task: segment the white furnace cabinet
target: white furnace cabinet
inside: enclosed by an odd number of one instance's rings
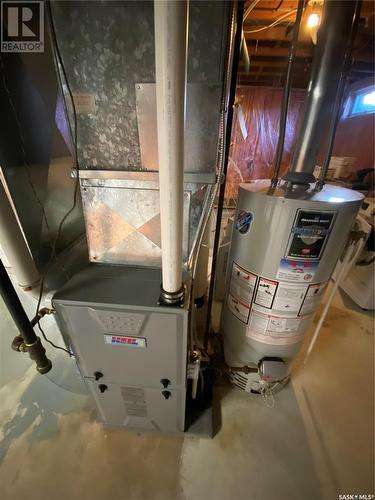
[[[99,417],[102,422],[109,425],[122,426],[138,430],[152,430],[166,432],[183,432],[185,426],[186,370],[188,311],[185,307],[172,308],[158,305],[162,272],[157,269],[92,265],[73,277],[53,298],[53,305],[57,312],[57,320],[66,343],[76,356],[79,369],[91,394],[95,400]]]

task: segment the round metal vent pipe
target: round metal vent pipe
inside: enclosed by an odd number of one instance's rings
[[[183,296],[182,270],[183,210],[184,134],[185,109],[186,65],[187,39],[187,1],[175,1],[155,0],[154,5],[157,112],[160,205],[162,260],[162,286],[161,301],[168,304],[179,303]]]
[[[303,117],[289,171],[283,178],[287,181],[297,184],[304,184],[316,181],[313,174],[322,137],[329,122],[338,87],[347,49],[350,42],[350,35],[355,17],[357,2],[348,0],[346,1],[325,1],[322,24],[318,32],[318,38],[313,61],[313,65]]]

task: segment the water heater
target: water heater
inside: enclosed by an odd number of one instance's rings
[[[252,367],[255,372],[247,373],[232,370],[230,377],[233,384],[249,392],[261,392],[263,386],[280,387],[288,379],[291,361],[298,351],[316,311],[337,261],[345,246],[351,228],[364,196],[354,191],[327,184],[322,191],[297,187],[288,189],[286,183],[275,189],[270,189],[270,180],[261,180],[241,185],[233,228],[232,242],[227,271],[226,289],[221,322],[226,362],[230,367]]]

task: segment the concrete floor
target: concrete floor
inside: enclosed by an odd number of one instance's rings
[[[299,357],[292,382],[275,397],[275,408],[268,408],[263,401],[222,384],[216,391],[222,414],[222,428],[213,440],[139,434],[103,428],[97,423],[91,403],[85,395],[73,393],[52,383],[47,377],[38,375],[28,357],[11,352],[9,344],[16,331],[11,319],[0,303],[0,500],[72,500],[88,498],[92,500],[152,500],[214,500],[329,499],[338,498],[338,494],[374,494],[374,470],[373,369],[374,357],[373,316],[362,312],[346,296],[337,294],[316,346],[307,365],[302,367],[303,351]],[[70,361],[48,349],[55,362],[53,381],[80,393],[80,382]],[[33,299],[29,299],[29,310],[34,309]],[[57,331],[51,337],[59,340]]]

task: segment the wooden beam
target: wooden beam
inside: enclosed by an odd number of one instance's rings
[[[291,19],[293,19],[293,12],[297,7],[297,0],[290,1],[284,0],[277,11],[275,8],[279,3],[279,1],[271,2],[274,4],[273,7],[267,7],[265,4],[268,2],[261,1],[251,12],[245,21],[244,26],[246,26],[256,20],[264,21],[268,24],[272,22],[282,16],[288,13],[291,13]],[[248,2],[245,7],[245,11],[250,3]]]
[[[247,40],[247,46],[250,48],[271,48],[278,47],[289,50],[292,41],[285,39],[279,39],[277,40]],[[299,40],[298,45],[298,49],[307,51],[310,53],[314,52],[315,48],[311,41],[304,42]]]
[[[277,26],[254,33],[249,33],[247,30],[256,29],[255,25],[246,29],[244,27],[245,36],[246,40],[255,40],[262,41],[275,40],[279,40],[290,41],[292,36],[292,32],[290,30],[287,35],[287,26]],[[311,38],[309,32],[301,26],[300,32],[299,41],[305,43],[311,43]]]
[[[254,71],[250,69],[249,75],[254,75],[269,76],[276,77],[280,76],[284,77],[285,75],[285,70],[284,72],[281,68],[280,71],[275,72],[263,71],[265,70],[258,71]],[[246,74],[248,73],[243,73]]]
[[[240,73],[239,78],[239,82],[248,82],[246,83],[257,81],[279,82],[283,83],[285,75],[249,75]],[[308,82],[309,82],[309,78],[302,78],[297,75],[296,76],[293,80],[294,82],[298,82],[299,84],[307,86]]]
[[[285,47],[267,47],[261,46],[255,47],[251,45],[248,45],[248,49],[250,57],[255,56],[267,56],[280,57],[287,58],[289,53],[289,49]],[[297,49],[297,53],[296,57],[303,58],[307,58],[311,59],[313,55],[311,50],[302,49]]]
[[[284,56],[262,55],[255,53],[250,56],[250,63],[256,61],[258,65],[260,60],[268,63],[272,63],[272,65],[283,65],[287,62],[287,58],[288,57]],[[310,63],[312,61],[312,57],[304,57],[296,56],[295,61],[296,64]]]
[[[273,82],[265,80],[261,80],[248,82],[242,82],[240,79],[238,85],[241,86],[254,86],[279,88],[282,89],[284,85],[283,82]],[[306,90],[308,85],[304,82],[293,82],[292,84],[292,88],[297,89]]]

